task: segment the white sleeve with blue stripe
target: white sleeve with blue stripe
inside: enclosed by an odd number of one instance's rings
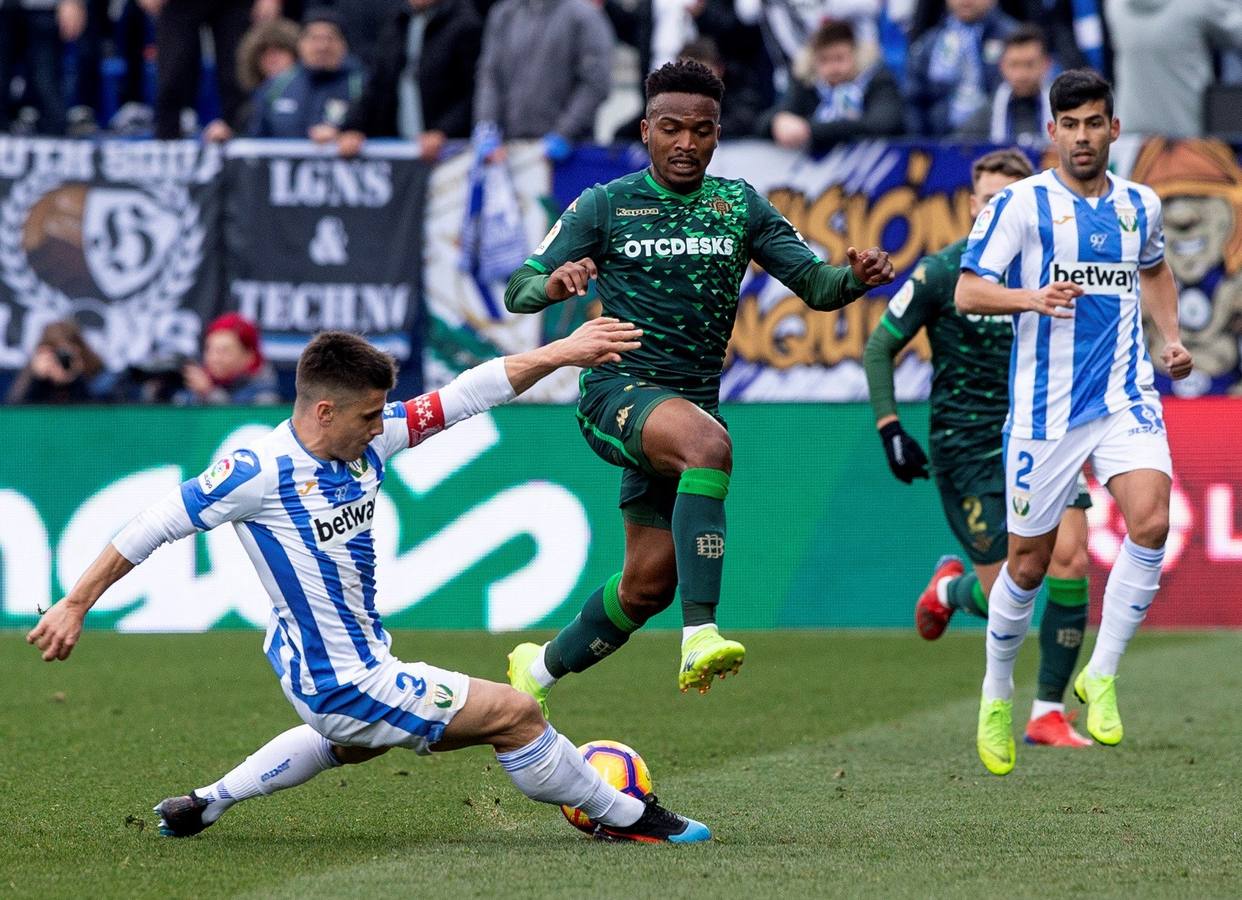
[[[246,519],[259,512],[262,506],[265,482],[258,457],[251,451],[242,449],[218,460],[198,477],[188,480],[181,485],[180,492],[189,519],[198,531],[207,531],[225,522]]]
[[[960,265],[961,269],[973,272],[996,283],[1001,283],[1010,265],[1021,253],[1027,236],[1027,223],[1029,216],[1023,216],[1027,191],[1020,195],[1010,189],[1006,189],[996,195],[980,213],[973,226]]]
[[[1157,265],[1164,260],[1164,240],[1162,210],[1162,204],[1158,195],[1150,188],[1140,191],[1147,209],[1147,238],[1139,253],[1139,265],[1141,269],[1147,269]]]

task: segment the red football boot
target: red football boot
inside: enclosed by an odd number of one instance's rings
[[[931,579],[917,601],[915,613],[916,627],[920,636],[927,640],[934,640],[940,637],[946,629],[954,610],[939,600],[937,585],[942,579],[956,577],[964,574],[964,567],[961,559],[953,555],[945,555],[938,560]]]
[[[1072,720],[1077,717],[1072,713],[1068,716],[1060,711],[1054,710],[1028,722],[1024,736],[1025,743],[1033,745],[1042,745],[1056,747],[1082,748],[1091,746],[1093,742],[1073,729]]]

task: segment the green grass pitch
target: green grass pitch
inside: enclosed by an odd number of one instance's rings
[[[647,758],[661,799],[711,824],[718,839],[705,847],[598,846],[571,829],[555,809],[526,801],[482,748],[423,759],[398,750],[365,765],[333,770],[301,788],[242,804],[197,839],[159,838],[150,807],[161,798],[210,781],[296,719],[262,657],[258,633],[220,632],[192,637],[88,633],[68,664],[46,665],[12,632],[0,639],[0,896],[59,897],[784,897],[1242,897],[1242,634],[1140,633],[1124,663],[1119,695],[1128,736],[1121,748],[1074,751],[1019,746],[1018,768],[1005,779],[989,776],[974,757],[973,736],[983,652],[978,633],[951,633],[935,645],[898,633],[776,632],[739,634],[750,650],[744,671],[702,697],[675,692],[676,634],[639,634],[619,656],[558,687],[552,697],[553,722],[574,741],[609,737],[629,743]],[[512,635],[398,633],[396,652],[500,679]],[[1017,716],[1026,717],[1037,652],[1033,638],[1023,652]]]

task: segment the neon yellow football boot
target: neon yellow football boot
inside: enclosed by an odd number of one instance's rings
[[[1124,733],[1117,706],[1116,691],[1116,676],[1091,676],[1085,667],[1074,680],[1074,691],[1079,700],[1088,705],[1086,726],[1089,734],[1100,744],[1112,746],[1121,742]]]
[[[543,646],[528,641],[517,645],[507,656],[508,662],[507,676],[510,684],[515,690],[527,694],[536,699],[545,718],[549,715],[547,696],[551,687],[543,687],[530,672],[531,664],[538,655],[543,653]]]
[[[1016,751],[1012,730],[1012,700],[989,700],[982,698],[980,707],[977,731],[977,749],[979,757],[988,771],[995,775],[1002,776],[1007,774],[1014,768]]]
[[[723,638],[715,625],[709,625],[696,632],[682,644],[682,655],[677,684],[683,693],[695,686],[702,695],[710,689],[713,678],[738,673],[745,657],[745,648],[741,643]]]

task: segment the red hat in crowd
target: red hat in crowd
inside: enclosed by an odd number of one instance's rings
[[[238,339],[244,348],[253,354],[253,360],[247,371],[251,375],[255,374],[262,368],[264,361],[260,346],[260,334],[256,325],[238,313],[234,312],[229,312],[218,317],[208,325],[204,337],[219,331],[228,331],[233,333]]]

